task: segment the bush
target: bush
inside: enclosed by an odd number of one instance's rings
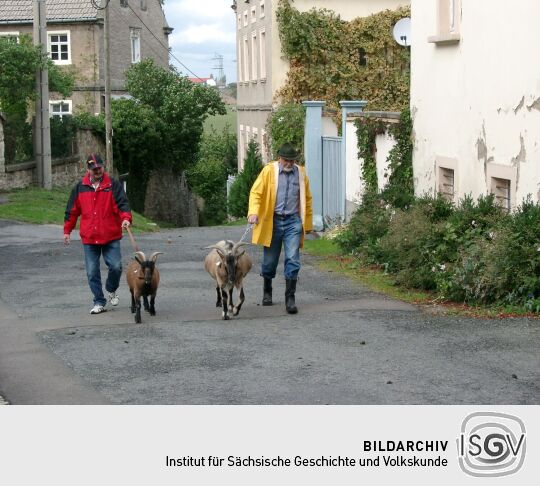
[[[230,133],[229,128],[227,124],[220,133],[213,129],[208,133],[203,134],[199,148],[198,160],[220,160],[225,167],[228,174],[236,174],[238,166],[237,153],[237,137],[235,133]]]
[[[33,138],[33,134],[32,126],[26,122],[26,114],[12,114],[7,117],[4,127],[5,158],[6,164],[11,164],[33,160],[34,156]]]
[[[278,107],[270,116],[267,123],[267,129],[272,158],[277,159],[277,153],[280,147],[286,143],[292,143],[296,149],[302,151],[304,140],[305,114],[305,109],[302,104],[290,103]],[[304,164],[304,159],[302,153],[299,163]]]
[[[51,150],[52,158],[58,158],[67,157],[73,155],[74,150],[73,150],[76,131],[76,124],[70,115],[63,117],[51,117],[50,122]]]
[[[236,217],[243,217],[247,216],[249,201],[249,193],[262,168],[262,162],[259,150],[258,144],[252,140],[249,144],[243,169],[236,178],[230,190],[228,205],[229,214]]]
[[[188,170],[187,175],[189,184],[197,195],[204,199],[204,209],[200,216],[200,225],[211,225],[223,223],[227,217],[227,204],[226,191],[227,169],[222,160],[210,159],[206,160],[200,159],[197,164]]]

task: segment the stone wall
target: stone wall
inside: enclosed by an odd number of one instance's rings
[[[94,135],[91,130],[79,130],[76,139],[78,155],[66,158],[52,160],[52,180],[53,186],[64,186],[73,184],[84,175],[85,169],[83,161],[86,160],[86,155],[92,152],[96,152],[104,155],[105,151],[105,145],[103,141]],[[13,189],[24,188],[37,183],[37,173],[36,162],[32,161],[16,164],[5,165],[4,150],[3,118],[0,113],[0,191],[4,191]]]
[[[145,216],[155,221],[162,221],[167,222],[179,227],[194,226],[199,226],[199,219],[196,199],[188,188],[184,172],[180,175],[175,174],[169,169],[164,169],[158,172],[154,172],[150,178],[147,187],[145,201]]]

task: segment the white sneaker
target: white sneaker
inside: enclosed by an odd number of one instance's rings
[[[101,313],[106,312],[105,306],[103,305],[97,304],[90,310],[90,314],[97,314]]]
[[[107,295],[109,303],[113,306],[117,306],[119,303],[119,299],[116,293],[117,292],[108,292],[107,290]]]

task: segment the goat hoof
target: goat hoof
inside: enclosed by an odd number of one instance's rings
[[[131,308],[131,313],[135,313],[135,309],[133,308]]]
[[[233,316],[238,316],[239,313],[239,309],[235,308],[234,308],[233,312]]]
[[[216,303],[216,307],[222,307],[222,305],[221,301],[219,301]]]
[[[156,314],[156,312],[151,310],[149,312],[151,316],[155,316]]]
[[[135,323],[139,324],[143,322],[142,321],[141,318],[135,318]]]
[[[230,320],[230,319],[229,315],[225,314],[223,314],[222,317],[223,320]]]

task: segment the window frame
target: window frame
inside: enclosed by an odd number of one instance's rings
[[[130,36],[131,58],[131,64],[136,64],[141,62],[142,55],[141,54],[141,43],[142,29],[133,27],[130,30]],[[138,40],[138,61],[135,55],[136,53],[134,47],[134,40]]]
[[[64,116],[72,116],[73,114],[73,104],[72,100],[49,100],[49,116],[50,118],[54,117],[58,117],[62,120]],[[52,110],[54,105],[66,105],[69,107],[69,111],[65,113],[61,111],[56,113]]]
[[[259,31],[259,49],[260,77],[261,81],[266,81],[267,76],[266,65],[266,32],[264,28]]]
[[[258,78],[258,61],[257,56],[258,52],[257,46],[258,40],[258,36],[256,31],[251,32],[251,59],[250,80],[253,82],[257,82]]]
[[[68,65],[72,64],[71,45],[71,39],[70,30],[62,30],[60,31],[47,31],[47,51],[48,55],[51,59],[56,65]],[[52,58],[52,48],[53,44],[58,44],[58,47],[66,43],[68,47],[67,52],[68,58],[65,60],[60,59],[56,60]],[[61,36],[66,35],[68,40],[64,43],[61,42],[55,43],[52,42],[52,36]],[[58,53],[60,58],[62,51],[61,53],[61,47]]]

